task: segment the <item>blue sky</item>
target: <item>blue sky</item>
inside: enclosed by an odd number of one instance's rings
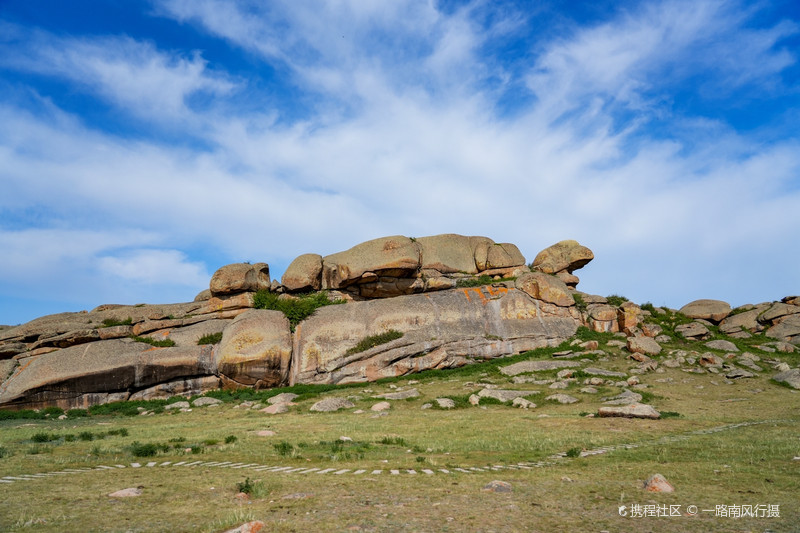
[[[104,303],[189,302],[221,264],[267,261],[276,279],[295,256],[309,252],[329,254],[384,235],[420,236],[454,232],[516,243],[529,261],[542,249],[562,239],[575,239],[594,250],[597,259],[579,272],[582,291],[677,307],[697,298],[719,298],[736,305],[772,300],[800,292],[800,13],[797,0],[753,2],[718,0],[619,2],[340,0],[335,2],[187,0],[1,0],[0,15],[0,324],[17,324],[45,314],[89,309]]]

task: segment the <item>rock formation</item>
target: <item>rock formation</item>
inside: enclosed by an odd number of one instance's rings
[[[577,291],[574,271],[592,261],[593,253],[574,241],[562,241],[540,252],[530,269],[516,246],[487,238],[447,234],[416,239],[399,236],[376,239],[328,256],[303,254],[290,264],[280,283],[270,280],[268,265],[240,263],[221,267],[194,302],[165,305],[102,305],[89,312],[65,313],[42,317],[21,326],[0,328],[0,408],[36,408],[51,405],[69,409],[120,400],[163,398],[178,394],[191,395],[221,387],[273,388],[299,383],[345,383],[369,381],[431,369],[449,368],[562,343],[582,325],[597,331],[624,333],[631,356],[640,361],[640,372],[651,370],[657,365],[646,356],[658,354],[662,328],[643,321],[648,312],[630,302],[612,305],[607,298]],[[772,349],[788,351],[800,344],[800,297],[788,297],[780,301],[731,310],[727,303],[704,300],[686,305],[684,313],[696,321],[676,326],[676,333],[700,339],[708,335],[713,322],[726,334],[743,337],[762,332],[777,340]],[[274,300],[297,299],[296,293],[323,290],[346,304],[323,307],[304,320],[291,322],[279,310],[253,309],[265,294]],[[558,369],[575,365],[568,361],[557,361]],[[389,334],[383,342],[361,344]]]

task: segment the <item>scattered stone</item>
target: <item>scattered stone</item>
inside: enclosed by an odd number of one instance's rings
[[[580,389],[579,391],[586,394],[595,394],[599,391],[595,388],[590,386],[588,386]]]
[[[375,412],[379,412],[388,410],[391,408],[391,404],[387,401],[382,401],[384,402],[379,402],[373,405],[370,409]]]
[[[326,398],[315,403],[310,409],[310,411],[323,412],[331,412],[343,409],[351,408],[355,406],[352,401],[342,398]]]
[[[275,436],[277,433],[275,431],[269,430],[261,430],[257,432],[256,431],[256,435],[260,437],[268,437]]]
[[[598,415],[601,417],[619,417],[634,418],[655,419],[659,419],[661,415],[650,405],[638,403],[634,403],[626,406],[603,406],[598,409]]]
[[[202,397],[195,399],[192,403],[193,407],[212,406],[216,406],[224,403],[220,400],[212,397]]]
[[[630,337],[627,341],[627,349],[633,354],[658,355],[662,349],[660,345],[653,339],[649,337]]]
[[[528,396],[534,394],[538,394],[538,391],[505,390],[485,388],[478,392],[477,396],[481,398],[487,397],[496,399],[502,402],[507,402],[512,401],[516,398]]]
[[[512,401],[512,405],[524,409],[528,409],[535,408],[536,404],[522,397],[518,397]]]
[[[507,482],[497,480],[493,480],[487,484],[482,488],[482,491],[487,492],[499,493],[503,493],[512,492],[513,489],[511,484]]]
[[[754,377],[754,374],[748,371],[739,368],[735,368],[724,375],[728,379],[750,378]]]
[[[523,361],[504,367],[499,368],[501,373],[508,376],[515,376],[519,374],[556,369],[579,367],[580,363],[573,361]]]
[[[626,343],[620,340],[611,340],[607,342],[607,346],[617,347],[621,348],[626,346]]]
[[[648,337],[655,338],[657,339],[659,335],[663,332],[663,328],[657,324],[645,322],[641,324],[641,328],[644,335]]]
[[[268,399],[267,402],[270,404],[289,403],[294,401],[299,395],[292,393],[280,393]]]
[[[257,520],[242,524],[236,528],[230,529],[223,533],[258,533],[264,530],[265,526],[264,522]]]
[[[705,346],[709,348],[719,350],[731,352],[738,352],[739,350],[737,346],[733,343],[729,341],[719,339],[711,341],[705,343]]]
[[[613,371],[592,367],[588,367],[582,370],[587,374],[595,376],[618,377],[625,377],[626,375],[625,373]]]
[[[780,383],[784,383],[795,389],[800,389],[800,369],[790,369],[773,376],[773,380]]]
[[[610,405],[625,405],[637,403],[642,400],[642,395],[629,390],[625,390],[616,396],[603,399],[605,404]]]
[[[569,384],[567,381],[557,381],[548,386],[551,389],[562,390],[568,388]]]
[[[579,401],[578,399],[566,394],[552,394],[544,399],[548,401],[553,401],[562,404],[570,404],[575,403]]]
[[[259,411],[267,414],[281,414],[285,413],[289,411],[289,403],[277,403],[269,406]]]
[[[430,403],[426,403],[421,406],[421,409],[423,409],[423,410],[432,408],[432,404]]]
[[[190,405],[188,401],[177,401],[179,402],[172,403],[165,406],[164,405],[164,410],[185,409],[189,409]]]
[[[727,317],[731,312],[731,308],[729,304],[723,301],[704,299],[691,302],[680,309],[681,313],[691,318],[708,320],[714,323],[718,323]]]
[[[672,484],[669,483],[663,475],[659,474],[655,474],[648,479],[644,484],[643,489],[649,492],[666,492],[664,493],[673,492],[675,490]]]
[[[455,401],[449,398],[436,398],[435,401],[438,405],[441,408],[446,409],[450,409],[455,408]]]
[[[401,400],[418,397],[420,394],[416,388],[413,388],[408,390],[392,393],[386,393],[372,396],[374,398],[390,400]]]
[[[688,324],[682,324],[675,327],[675,331],[684,337],[690,339],[703,339],[710,336],[710,332],[706,326],[699,322],[694,321]]]
[[[282,500],[286,500],[305,499],[311,498],[315,495],[312,493],[305,493],[299,492],[301,493],[292,493],[281,497]]]
[[[722,358],[716,355],[709,353],[703,353],[698,362],[702,366],[707,368],[714,367],[721,367],[724,362]]]
[[[468,400],[470,404],[474,406],[478,406],[480,402],[480,398],[479,396],[475,394],[471,394]]]
[[[663,334],[655,337],[656,342],[661,343],[667,343],[672,341],[672,339],[669,335]]]
[[[108,496],[114,498],[121,498],[136,497],[142,495],[142,487],[136,487],[132,488],[128,488],[117,491],[109,494]]]

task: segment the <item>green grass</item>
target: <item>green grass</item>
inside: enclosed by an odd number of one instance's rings
[[[149,344],[155,347],[172,347],[176,345],[172,339],[156,340],[148,337],[134,336],[129,337],[134,341]]]
[[[500,282],[516,280],[516,277],[504,277],[498,280],[493,279],[493,277],[485,274],[482,275],[466,278],[457,279],[456,286],[461,288],[478,287]]]
[[[129,316],[127,319],[122,320],[118,320],[110,318],[102,321],[102,327],[106,327],[123,326],[132,324],[132,320]]]
[[[218,333],[209,334],[202,336],[197,342],[198,345],[213,344],[217,344],[221,342],[223,334],[222,332],[216,332]]]
[[[362,339],[354,346],[346,351],[346,355],[351,355],[357,353],[363,352],[379,345],[387,343],[402,337],[403,333],[397,330],[391,329],[380,334],[369,336]]]
[[[279,295],[265,290],[261,290],[256,293],[253,298],[253,308],[260,309],[275,310],[283,312],[289,320],[291,330],[294,331],[296,326],[302,321],[312,315],[318,308],[329,305],[344,304],[345,300],[330,300],[326,291],[315,292],[296,295],[289,297],[280,298]]]
[[[625,302],[630,301],[626,297],[614,294],[607,296],[607,303],[612,306],[617,307],[621,305]]]

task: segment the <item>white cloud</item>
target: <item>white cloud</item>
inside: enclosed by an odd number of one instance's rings
[[[222,95],[230,93],[236,86],[227,77],[207,70],[207,63],[197,51],[185,56],[159,51],[153,44],[122,36],[91,38],[60,37],[41,31],[34,31],[29,33],[15,32],[16,38],[0,44],[0,66],[62,78],[84,87],[90,92],[135,115],[159,122],[191,118],[192,111],[187,104],[187,97],[199,93]]]
[[[201,286],[209,282],[210,275],[202,263],[189,261],[183,252],[176,250],[145,249],[128,251],[116,256],[103,256],[98,259],[99,271],[107,276],[119,278],[121,282],[131,282],[149,285],[165,284],[194,287]]]

